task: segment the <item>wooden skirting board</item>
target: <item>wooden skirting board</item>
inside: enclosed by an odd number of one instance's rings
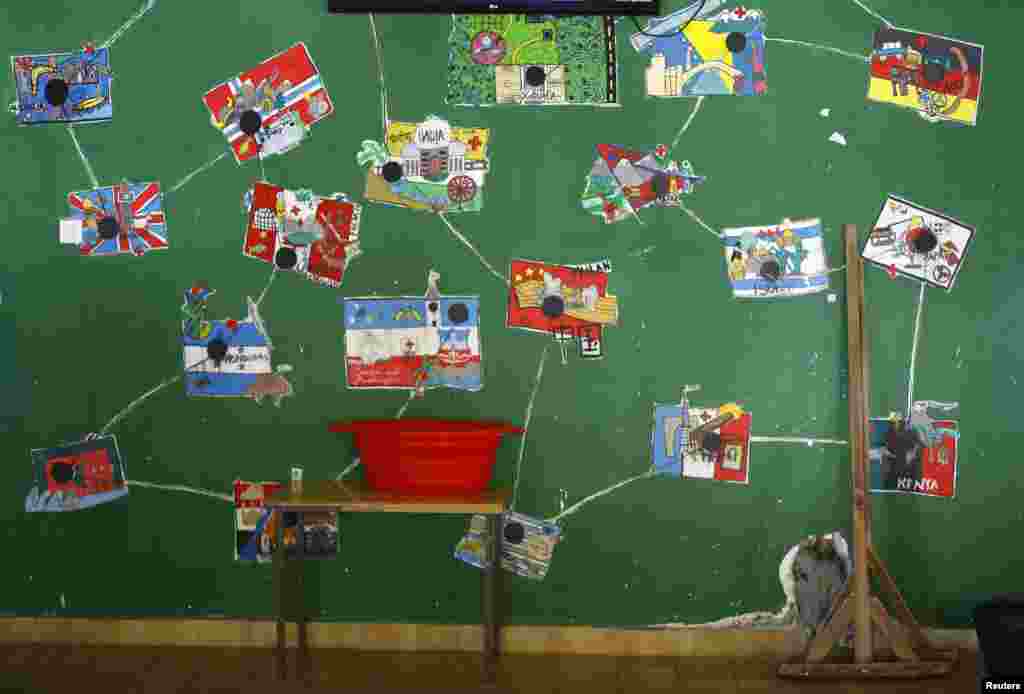
[[[804,645],[796,629],[618,629],[577,626],[508,626],[503,629],[502,648],[504,653],[584,655],[775,658],[789,658],[801,653]],[[130,619],[44,618],[1,618],[0,623],[0,643],[75,643],[97,645],[274,647],[276,635],[274,620],[182,619],[174,618]],[[440,625],[312,622],[309,627],[310,647],[382,651],[480,651],[483,631],[479,625]],[[938,647],[978,650],[974,630],[925,630]],[[289,623],[287,637],[289,645],[297,644],[297,626]]]

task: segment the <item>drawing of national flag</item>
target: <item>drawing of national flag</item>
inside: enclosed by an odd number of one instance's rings
[[[91,190],[68,193],[68,201],[71,211],[71,218],[61,221],[61,241],[67,243],[77,243],[82,255],[93,256],[128,254],[140,256],[151,250],[164,249],[168,247],[166,223],[162,207],[162,192],[158,182],[144,183],[125,183]],[[100,239],[97,226],[101,219],[111,217],[117,221],[119,232],[113,239]]]
[[[319,72],[304,43],[299,42],[285,51],[270,58],[256,67],[214,87],[204,95],[203,100],[215,122],[223,107],[236,103],[244,83],[248,82],[257,88],[266,80],[271,88],[279,89],[286,80],[291,85],[272,101],[266,100],[254,109],[261,115],[263,127],[271,125],[289,111],[297,113],[305,125],[309,126],[333,113],[333,106]],[[238,163],[257,157],[258,149],[254,139],[244,134],[236,120],[222,128]]]

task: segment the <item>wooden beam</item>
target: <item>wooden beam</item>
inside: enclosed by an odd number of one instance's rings
[[[847,224],[843,226],[846,262],[846,273],[849,399],[848,404],[853,495],[853,528],[854,578],[852,588],[853,604],[853,620],[855,627],[855,658],[858,663],[869,663],[873,656],[870,610],[870,586],[868,572],[867,530],[868,500],[866,480],[867,448],[867,413],[864,353],[863,304],[863,268],[855,225]]]
[[[903,623],[909,633],[909,637],[917,650],[936,650],[925,635],[923,630],[905,602],[899,589],[884,563],[875,551],[873,547],[869,547],[868,554],[871,567],[879,581],[882,588],[888,595],[892,602],[892,608],[897,619]]]
[[[914,651],[908,635],[897,620],[891,620],[886,613],[881,603],[876,597],[871,597],[871,610],[872,620],[897,657],[902,660],[916,662],[921,660]]]
[[[834,646],[846,632],[851,622],[853,615],[854,600],[852,595],[846,594],[827,623],[821,626],[806,650],[806,660],[810,663],[820,663],[828,656]]]
[[[952,671],[955,661],[933,661],[907,662],[888,661],[861,663],[830,662],[826,663],[790,663],[780,666],[778,673],[781,677],[805,680],[812,679],[838,680],[843,679],[917,679],[949,675]]]

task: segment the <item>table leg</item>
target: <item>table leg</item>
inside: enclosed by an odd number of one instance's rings
[[[490,565],[484,570],[482,578],[483,645],[482,659],[483,663],[483,674],[485,682],[492,683],[497,680],[497,667],[501,649],[500,639],[501,635],[500,595],[502,574],[501,566],[502,518],[500,514],[488,515],[488,536],[490,540]]]
[[[301,679],[309,675],[307,639],[307,625],[308,615],[306,602],[305,583],[306,560],[304,556],[297,564],[298,574],[296,578],[297,590],[296,595],[299,611],[297,627],[298,645],[296,661],[296,677]]]
[[[285,601],[285,556],[283,532],[283,519],[278,511],[274,511],[278,515],[276,527],[276,542],[273,559],[274,567],[274,581],[276,608],[276,645],[275,649],[276,675],[278,679],[287,679],[286,628],[284,617]]]

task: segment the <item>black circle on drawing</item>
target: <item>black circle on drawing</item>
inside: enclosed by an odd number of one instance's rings
[[[207,343],[207,352],[208,358],[217,363],[221,362],[226,357],[228,350],[228,346],[226,342],[220,338],[216,338]]]
[[[747,40],[744,34],[737,32],[730,32],[726,38],[726,46],[731,53],[742,53],[746,47]]]
[[[518,522],[505,523],[504,530],[504,539],[511,544],[520,544],[525,537],[525,530],[523,525]]]
[[[245,110],[240,117],[240,128],[243,133],[251,137],[259,131],[262,124],[262,119],[259,113],[254,110]]]
[[[75,465],[68,463],[53,463],[50,468],[50,475],[54,482],[58,484],[64,484],[72,481],[74,474]]]
[[[432,302],[428,304],[428,309],[430,312],[434,312],[438,311],[439,306],[436,302]]]
[[[702,448],[707,451],[714,453],[720,450],[722,445],[721,436],[715,432],[709,432],[702,435]]]
[[[467,306],[463,303],[455,303],[448,307],[448,317],[451,322],[457,325],[464,323],[469,319],[469,311]]]
[[[533,87],[537,87],[541,86],[545,83],[546,77],[544,69],[539,66],[530,66],[525,71],[525,81],[528,86]]]
[[[285,270],[289,270],[293,268],[297,265],[298,259],[297,255],[294,249],[287,247],[283,247],[278,249],[274,257],[274,264],[280,269]]]
[[[105,217],[99,221],[97,225],[99,237],[102,239],[107,240],[115,238],[119,232],[119,226],[115,218],[111,217]]]
[[[63,105],[67,99],[69,90],[68,85],[62,78],[49,79],[44,89],[44,95],[46,100],[51,106],[58,107]]]
[[[934,232],[928,229],[923,229],[912,240],[912,244],[915,251],[922,254],[926,254],[931,252],[938,246],[938,240]]]
[[[564,313],[564,301],[561,297],[555,296],[547,296],[542,303],[542,311],[544,315],[550,318],[556,318],[560,316]]]
[[[390,183],[398,182],[402,176],[402,166],[396,162],[388,162],[382,166],[382,176],[384,180]]]
[[[759,273],[762,278],[769,281],[776,282],[781,276],[781,269],[778,262],[774,260],[768,260],[763,263],[760,268]]]
[[[944,81],[945,74],[945,70],[942,65],[935,63],[926,63],[923,69],[923,72],[925,80],[930,83],[940,83]]]

